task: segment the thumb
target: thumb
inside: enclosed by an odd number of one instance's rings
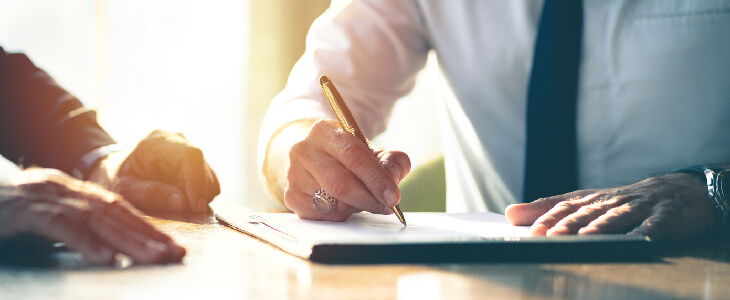
[[[582,197],[591,194],[593,190],[581,190],[561,195],[543,198],[534,201],[529,203],[511,204],[505,210],[505,216],[511,224],[519,226],[528,226],[533,224],[538,218],[546,213],[558,203],[564,201],[577,197]]]
[[[116,187],[116,192],[122,195],[128,201],[139,209],[147,211],[168,211],[181,212],[188,210],[185,193],[175,186],[163,183],[158,181],[142,180],[131,177],[121,177]]]

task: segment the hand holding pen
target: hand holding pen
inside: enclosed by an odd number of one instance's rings
[[[337,118],[344,130],[353,135],[364,144],[372,151],[373,151],[349,109],[336,88],[329,78],[321,75],[320,80],[321,87]],[[315,194],[313,200],[315,209],[324,213],[331,211],[336,207],[337,199],[327,194],[321,187]],[[406,222],[398,204],[391,208],[401,223],[406,227]],[[392,196],[387,194],[390,190],[383,195],[387,203],[391,204],[387,197]]]
[[[393,151],[377,148],[370,149],[367,144],[335,120],[320,120],[315,121],[292,123],[277,134],[270,144],[269,148],[276,148],[285,143],[289,136],[293,139],[305,135],[303,139],[293,143],[288,152],[289,164],[286,173],[286,187],[284,191],[284,204],[301,218],[319,220],[342,221],[348,218],[351,214],[363,211],[379,214],[392,214],[400,200],[400,192],[397,185],[410,171],[410,160],[406,154],[400,151]],[[326,195],[316,193],[320,190],[326,191]],[[325,196],[332,197],[338,201],[328,202],[333,200]],[[319,200],[319,206],[314,204]]]

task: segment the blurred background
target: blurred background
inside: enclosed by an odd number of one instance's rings
[[[86,105],[98,111],[100,124],[119,142],[131,146],[154,129],[181,132],[204,152],[206,158],[220,178],[222,194],[214,201],[231,204],[243,204],[255,209],[278,209],[277,205],[270,201],[256,169],[256,141],[261,120],[269,102],[285,85],[290,69],[305,50],[305,36],[313,20],[330,7],[340,10],[349,0],[128,0],[0,0],[0,44],[7,52],[23,52]],[[382,146],[407,151],[415,168],[438,158],[441,152],[437,128],[438,104],[435,95],[441,95],[443,86],[433,54],[413,92],[396,106],[388,131],[374,140]]]

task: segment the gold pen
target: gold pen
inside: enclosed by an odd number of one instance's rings
[[[366,145],[370,149],[368,142],[355,120],[351,112],[346,105],[344,101],[332,82],[328,77],[324,75],[320,77],[320,83],[324,93],[336,116],[342,127],[348,132],[352,134]],[[406,221],[398,205],[391,208],[401,223],[406,227]]]

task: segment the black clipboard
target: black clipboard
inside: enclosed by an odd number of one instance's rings
[[[492,263],[513,262],[608,262],[647,261],[653,258],[652,244],[648,238],[623,234],[549,237],[529,237],[522,234],[519,227],[508,225],[502,215],[491,213],[470,213],[460,214],[438,213],[407,213],[410,228],[396,229],[400,224],[394,216],[384,216],[365,213],[355,214],[343,223],[320,221],[300,220],[293,214],[258,213],[241,209],[216,210],[216,219],[236,230],[259,239],[293,255],[318,263],[333,264],[436,263],[464,263],[487,262]],[[508,231],[504,236],[481,235],[479,227],[467,232],[460,232],[445,225],[463,222],[461,227],[486,226],[499,232]],[[438,223],[418,228],[418,220],[436,219]],[[342,227],[356,228],[354,235],[350,235],[347,230],[337,231]],[[488,225],[480,225],[485,222],[496,222]],[[330,227],[334,233],[330,235]]]

